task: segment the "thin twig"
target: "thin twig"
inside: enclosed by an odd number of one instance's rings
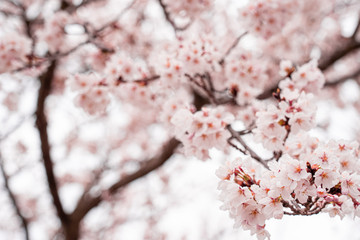
[[[245,155],[246,155],[246,151],[240,148],[235,144],[230,141],[234,138],[229,138],[227,141],[230,146],[231,146]]]
[[[20,218],[22,226],[24,229],[25,239],[28,240],[30,239],[29,235],[28,224],[28,219],[22,214],[19,206],[17,202],[16,198],[9,185],[9,177],[6,173],[3,165],[4,163],[0,155],[0,171],[4,180],[4,185],[7,192],[11,201],[11,202],[15,209],[17,216]]]
[[[190,82],[194,83],[194,84],[205,92],[211,104],[212,104],[216,105],[217,103],[216,99],[213,92],[205,85],[204,81],[205,75],[197,74],[193,77],[186,73],[185,72],[185,76],[189,79]],[[194,78],[198,77],[200,79],[201,83]]]
[[[89,39],[81,43],[76,46],[65,52],[52,55],[49,57],[45,58],[41,58],[40,61],[34,64],[29,64],[11,71],[13,73],[20,72],[25,70],[29,68],[38,67],[39,67],[44,64],[50,62],[52,62],[68,55],[74,52],[80,48],[80,47],[89,43],[90,43],[90,41]]]
[[[2,135],[0,137],[0,142],[6,139],[7,138],[21,126],[27,119],[28,118],[22,117],[13,127]]]
[[[207,97],[210,103],[214,105],[230,104],[234,104],[235,105],[236,103],[233,97],[228,94],[228,90],[226,89],[221,91],[215,90],[212,81],[211,76],[207,71],[203,74],[196,73],[194,76],[192,76],[186,73],[184,74],[189,80],[191,82],[196,86],[202,90],[203,90]]]
[[[169,11],[168,13],[167,7],[164,3],[163,0],[158,0],[159,3],[163,11],[164,15],[166,19],[171,25],[175,32],[176,33],[178,31],[182,31],[186,29],[189,25],[190,24],[188,24],[183,27],[179,27],[171,17]]]
[[[267,169],[269,169],[267,162],[260,157],[260,156],[249,147],[242,138],[237,131],[236,131],[229,125],[228,124],[227,128],[229,132],[230,132],[234,139],[235,139],[243,146],[250,156],[261,164]]]
[[[128,81],[123,79],[121,76],[117,79],[118,83],[133,83],[146,84],[153,81],[160,79],[160,76],[159,75],[155,75],[147,78],[138,79],[134,80],[130,80]]]
[[[238,36],[230,47],[226,52],[223,57],[219,60],[219,64],[222,65],[226,62],[225,61],[226,57],[230,54],[233,49],[236,48],[236,47],[240,41],[248,32],[247,31],[243,33],[239,36]]]

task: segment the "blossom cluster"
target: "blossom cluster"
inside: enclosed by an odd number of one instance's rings
[[[167,8],[171,14],[181,17],[184,17],[184,15],[188,17],[193,18],[200,14],[202,12],[208,10],[212,7],[212,0],[196,0],[176,1],[167,0],[165,1],[164,1],[167,7]]]
[[[266,109],[258,111],[256,114],[257,118],[256,123],[256,127],[253,131],[255,140],[262,143],[265,148],[275,151],[283,150],[283,146],[289,134],[295,134],[302,130],[306,131],[309,130],[315,126],[315,122],[316,106],[312,104],[313,95],[302,92],[298,98],[289,100],[284,98],[278,102],[277,106],[269,104]]]
[[[174,56],[169,56],[166,54],[160,56],[162,66],[158,71],[159,75],[161,76],[160,80],[162,85],[167,88],[171,88],[175,89],[179,87],[183,82],[184,78],[183,77],[183,63]]]
[[[179,86],[189,83],[189,77],[194,77],[199,74],[210,73],[210,72],[215,73],[219,70],[219,61],[221,54],[214,41],[214,37],[209,35],[204,34],[199,36],[191,36],[185,39],[179,37],[178,42],[165,52],[159,55],[154,56],[154,60],[157,62],[161,61],[161,68],[153,66],[157,68],[157,73],[161,76],[160,80],[163,86],[167,88],[178,89]]]
[[[287,78],[279,82],[279,87],[282,91],[281,92],[281,96],[288,99],[294,99],[299,96],[300,92],[304,91],[308,93],[312,93],[317,94],[324,85],[325,81],[325,78],[323,74],[317,66],[317,60],[313,60],[308,63],[304,64],[295,71],[295,69],[290,61],[282,61],[280,64],[280,75]]]
[[[327,143],[320,143],[315,147],[311,144],[305,145],[301,154],[293,156],[285,154],[277,161],[269,162],[269,170],[265,170],[255,166],[251,158],[237,160],[232,162],[228,162],[226,166],[222,166],[216,173],[221,180],[218,187],[221,191],[220,198],[223,202],[222,209],[229,211],[230,215],[235,221],[235,226],[250,230],[252,234],[257,234],[259,240],[271,237],[265,229],[265,220],[272,218],[281,219],[284,213],[291,215],[310,215],[319,213],[320,211],[327,212],[333,217],[338,215],[342,218],[347,215],[360,217],[360,185],[359,164],[357,160],[359,156],[359,148],[358,143],[345,141],[331,141]]]
[[[267,39],[276,34],[280,33],[282,29],[289,21],[292,17],[294,12],[299,9],[299,5],[298,1],[292,1],[288,0],[284,1],[274,0],[256,0],[247,5],[242,9],[240,11],[240,15],[246,26],[250,31]]]
[[[20,67],[23,67],[28,60],[27,57],[31,50],[31,41],[27,38],[21,35],[14,33],[10,33],[0,37],[0,73],[13,70]]]
[[[168,129],[173,130],[174,130],[175,126],[171,123],[171,121],[173,117],[178,110],[192,108],[186,103],[191,102],[192,97],[191,94],[184,89],[180,88],[179,90],[170,95],[169,99],[163,103],[161,107],[161,111],[159,115],[159,119]]]
[[[345,215],[360,216],[360,175],[358,159],[359,155],[359,146],[358,142],[340,141],[331,141],[324,143],[313,137],[308,136],[307,132],[315,126],[315,119],[316,107],[313,103],[314,95],[318,93],[325,83],[325,78],[317,66],[316,60],[307,63],[297,69],[288,61],[282,61],[280,65],[280,75],[287,78],[279,82],[279,89],[274,94],[277,104],[271,104],[261,108],[261,105],[243,110],[243,118],[254,119],[252,115],[256,115],[255,128],[251,131],[255,141],[262,143],[265,148],[274,152],[273,158],[260,164],[250,157],[229,162],[217,171],[217,175],[221,180],[219,187],[221,191],[220,198],[224,203],[222,209],[229,211],[230,215],[235,221],[235,226],[249,230],[260,239],[270,238],[269,234],[265,229],[265,220],[272,218],[281,219],[284,214],[295,215],[310,215],[328,211],[331,217],[339,215],[342,219]],[[243,121],[249,127],[251,123]]]
[[[75,99],[75,105],[81,108],[90,115],[101,114],[105,112],[107,107],[110,102],[109,94],[107,90],[103,84],[102,84],[104,80],[99,76],[94,73],[90,74],[77,74],[71,77],[68,81],[69,86],[72,91],[77,91],[78,93]]]
[[[83,109],[89,114],[93,115],[105,113],[107,107],[110,102],[110,96],[113,96],[117,99],[125,101],[145,108],[150,105],[154,105],[154,100],[162,95],[153,93],[158,88],[151,88],[147,86],[151,80],[155,80],[158,78],[151,78],[150,74],[143,62],[134,60],[134,59],[119,52],[119,53],[112,55],[105,63],[103,72],[99,74],[92,73],[88,74],[77,74],[69,78],[68,85],[72,91],[78,91],[79,95],[75,100],[75,104]]]
[[[112,56],[106,63],[104,71],[104,75],[108,78],[108,82],[129,81],[135,80],[144,79],[149,76],[146,67],[142,63],[138,61],[134,61],[131,57],[122,53],[117,53]]]
[[[71,18],[69,14],[63,11],[59,11],[49,18],[44,27],[44,28],[37,32],[37,36],[40,42],[46,43],[49,52],[54,53],[60,51],[64,46],[64,42],[66,39],[65,29],[64,28],[66,24],[70,23]]]
[[[234,116],[223,108],[203,108],[199,111],[195,112],[195,109],[182,108],[177,111],[172,118],[171,121],[175,128],[175,137],[183,143],[185,155],[190,156],[194,156],[205,161],[209,156],[209,149],[213,148],[224,149],[227,144],[227,140],[230,136],[230,133],[226,130],[226,126],[234,121]]]
[[[325,80],[324,76],[318,68],[316,61],[312,61],[302,66],[297,70],[292,66],[291,62],[283,61],[280,66],[280,74],[288,77],[280,82],[278,92],[274,94],[278,101],[276,105],[269,104],[264,110],[259,110],[256,114],[257,118],[256,123],[256,127],[253,131],[255,140],[262,143],[264,147],[270,150],[275,151],[283,150],[285,142],[289,135],[290,134],[296,134],[301,131],[307,131],[315,126],[316,106],[312,103],[315,96],[311,93],[316,93],[323,87]]]
[[[259,64],[259,62],[250,52],[242,51],[242,54],[235,54],[229,57],[226,62],[225,67],[225,74],[227,81],[224,85],[228,88],[238,104],[243,105],[252,101],[255,97],[261,93],[265,85],[269,79],[268,75],[266,73],[266,64]]]
[[[176,58],[183,64],[183,68],[186,69],[186,73],[192,75],[198,73],[203,73],[207,71],[209,72],[214,70],[218,64],[217,61],[220,57],[220,53],[213,41],[212,36],[208,35],[204,35],[202,36],[192,37],[185,40],[180,40],[178,45],[178,49]]]

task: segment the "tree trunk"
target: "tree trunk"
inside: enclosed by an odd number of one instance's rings
[[[79,238],[79,226],[80,226],[79,222],[74,221],[70,221],[64,226],[64,231],[65,239],[68,240],[78,240]]]

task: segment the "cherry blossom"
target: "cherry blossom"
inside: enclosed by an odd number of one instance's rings
[[[30,54],[31,48],[31,41],[27,37],[20,35],[19,38],[17,33],[8,33],[4,36],[0,36],[0,57],[1,61],[0,66],[0,73],[2,73],[13,70],[17,68],[21,67],[28,62],[27,55]]]
[[[227,212],[234,225],[261,239],[270,239],[272,232],[268,227],[268,219],[284,220],[284,215],[307,216],[326,213],[331,217],[360,217],[360,157],[358,119],[360,115],[360,78],[359,60],[360,36],[359,5],[356,1],[320,0],[308,1],[270,0],[237,1],[187,0],[181,1],[159,0],[51,0],[0,0],[0,118],[2,126],[0,134],[0,201],[4,209],[1,213],[0,234],[3,238],[36,239],[128,239],[127,231],[134,226],[137,239],[228,239],[227,234],[234,234],[223,222],[214,224],[210,211],[218,212],[219,208],[206,208],[201,229],[195,225],[194,238],[184,224],[184,231],[173,232],[167,225],[173,209],[182,211],[181,204],[193,204],[207,194],[216,202],[213,181],[206,178],[206,166],[218,167],[220,210]],[[196,207],[189,211],[192,220],[203,215],[197,213],[201,208]],[[210,184],[199,188],[193,187],[195,180]]]
[[[189,156],[194,155],[200,159],[206,160],[209,156],[207,151],[213,147],[220,149],[223,148],[227,145],[227,140],[230,136],[229,132],[224,128],[234,120],[234,118],[232,114],[225,112],[225,109],[221,108],[210,109],[206,108],[202,108],[202,110],[192,113],[191,109],[179,109],[174,115],[171,120],[171,122],[175,127],[175,136],[183,142],[184,146],[185,155]],[[187,122],[187,125],[182,123]]]

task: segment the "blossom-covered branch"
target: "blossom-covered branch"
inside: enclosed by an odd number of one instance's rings
[[[22,168],[33,160],[46,171],[44,176],[37,174],[36,185],[43,178],[47,192],[27,193],[32,196],[31,214],[27,214],[20,197],[11,193],[7,169],[2,166],[5,188],[30,238],[32,233],[41,226],[45,237],[72,240],[106,238],[113,239],[126,238],[122,230],[134,219],[146,225],[137,238],[158,239],[170,237],[157,225],[164,211],[153,211],[159,204],[161,209],[168,209],[174,201],[154,201],[156,194],[181,199],[170,191],[188,163],[194,159],[205,161],[220,160],[218,172],[222,209],[228,211],[236,226],[249,231],[260,239],[271,238],[265,224],[270,218],[280,219],[285,215],[312,215],[325,212],[332,216],[360,216],[360,180],[358,130],[348,136],[350,140],[324,140],[325,123],[317,118],[317,110],[325,105],[332,109],[341,110],[351,106],[352,115],[360,116],[358,88],[352,88],[354,102],[341,96],[349,85],[343,83],[349,79],[359,84],[359,21],[354,18],[354,32],[344,37],[343,21],[348,13],[359,10],[360,5],[321,0],[310,1],[252,0],[240,7],[236,1],[191,0],[185,1],[157,0],[126,1],[92,0],[75,1],[61,0],[48,1],[38,0],[24,1],[0,0],[0,96],[1,110],[7,118],[3,122],[2,156],[7,167],[13,167],[15,174],[32,173],[32,168]],[[166,164],[176,153],[176,157],[190,158]],[[142,184],[130,184],[145,176],[149,179]],[[35,125],[23,120],[28,115],[36,120]],[[43,204],[50,195],[53,204]],[[104,220],[95,218],[96,213],[104,216]],[[335,104],[321,101],[332,98]],[[19,124],[9,123],[20,118]]]
[[[333,51],[330,55],[326,55],[319,60],[319,69],[323,71],[325,71],[329,68],[337,61],[344,57],[360,48],[360,42],[358,42],[353,38],[347,38],[349,39],[344,39],[345,44],[343,44],[338,48]],[[272,96],[272,93],[276,91],[278,85],[277,85],[279,81],[277,81],[277,84],[270,87],[266,89],[259,95],[256,97],[261,100],[268,98]]]

